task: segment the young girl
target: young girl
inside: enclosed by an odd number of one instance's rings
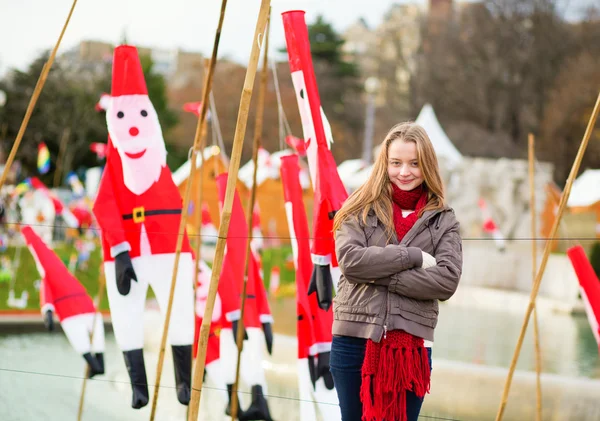
[[[339,399],[343,421],[417,421],[425,393],[430,390],[431,348],[438,315],[438,300],[448,300],[456,290],[462,270],[462,243],[454,211],[444,203],[444,191],[435,151],[424,129],[415,123],[409,122],[395,125],[385,138],[369,179],[349,197],[335,217],[336,253],[342,273],[334,303],[333,339],[330,366]]]

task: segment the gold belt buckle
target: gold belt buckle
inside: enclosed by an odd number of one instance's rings
[[[133,214],[133,219],[134,223],[141,223],[145,221],[145,210],[143,206],[141,206],[133,209],[132,216]]]

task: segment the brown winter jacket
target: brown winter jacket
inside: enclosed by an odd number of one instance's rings
[[[395,234],[388,242],[384,227],[371,210],[365,224],[353,218],[346,221],[336,233],[336,252],[342,275],[339,280],[337,294],[333,301],[334,305],[333,335],[367,338],[379,342],[385,331],[400,329],[419,337],[432,341],[438,315],[438,300],[447,300],[455,293],[462,272],[462,242],[459,232],[459,224],[452,209],[446,207],[439,210],[426,211],[416,222],[399,244]],[[433,268],[422,269],[422,251],[435,256],[437,264]]]

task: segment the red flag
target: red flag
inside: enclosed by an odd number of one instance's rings
[[[337,279],[332,278],[331,269],[337,266],[332,228],[334,215],[341,207],[347,197],[347,193],[337,171],[337,167],[330,149],[332,138],[330,128],[322,110],[311,56],[309,39],[303,11],[292,11],[283,13],[283,20],[292,79],[295,90],[302,122],[307,157],[314,190],[314,201],[312,259],[314,266],[308,293],[316,292],[320,308],[327,310],[332,304],[332,282],[337,283]]]
[[[567,253],[579,280],[581,294],[585,307],[587,317],[600,350],[600,282],[581,245],[578,245],[569,249]]]
[[[105,143],[98,142],[94,142],[90,144],[90,150],[96,154],[98,159],[103,159],[106,157],[107,151],[107,144]]]

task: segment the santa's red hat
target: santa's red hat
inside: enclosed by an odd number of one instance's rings
[[[111,96],[115,97],[123,95],[147,95],[148,93],[142,68],[137,49],[136,47],[127,45],[122,45],[115,48],[113,59],[112,87]]]

